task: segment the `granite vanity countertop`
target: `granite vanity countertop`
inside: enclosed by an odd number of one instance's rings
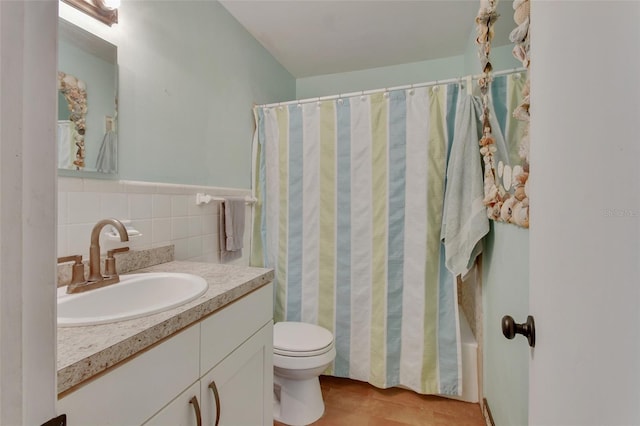
[[[207,316],[217,310],[272,281],[274,276],[273,270],[250,267],[181,261],[172,261],[131,272],[179,272],[196,274],[207,280],[209,287],[204,295],[188,303],[166,311],[140,318],[99,325],[57,328],[57,387],[58,395],[93,377]]]

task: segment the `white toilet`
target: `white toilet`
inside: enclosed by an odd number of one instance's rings
[[[273,357],[274,373],[274,419],[285,424],[295,426],[307,425],[319,419],[324,412],[324,405],[318,377],[331,363],[334,359],[336,354],[333,336],[331,332],[324,328],[316,325],[298,322],[279,322],[274,325]]]

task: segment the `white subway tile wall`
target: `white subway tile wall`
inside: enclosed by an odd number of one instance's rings
[[[58,182],[58,256],[80,254],[88,258],[91,230],[97,221],[110,217],[126,221],[143,235],[131,238],[130,243],[122,243],[117,239],[104,234],[110,229],[105,226],[100,241],[102,252],[127,245],[133,249],[146,249],[175,244],[175,260],[187,260],[219,263],[218,219],[220,203],[215,201],[201,205],[196,205],[196,193],[201,192],[220,197],[227,196],[250,196],[250,191],[241,189],[126,181],[115,181],[95,179],[59,177]],[[247,204],[243,257],[230,263],[248,265],[251,228],[252,206]]]

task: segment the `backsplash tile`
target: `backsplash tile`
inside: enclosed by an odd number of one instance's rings
[[[100,206],[101,216],[105,218],[125,218],[129,219],[129,212],[127,194],[121,193],[100,193]]]
[[[68,207],[68,196],[67,192],[59,192],[58,195],[57,206],[58,214],[57,221],[58,225],[66,224],[68,219],[67,217]]]
[[[122,274],[155,265],[172,261],[174,260],[174,247],[171,245],[150,249],[132,252],[121,253],[117,254],[117,273]]]
[[[154,194],[152,197],[152,218],[171,218],[171,196],[163,194]]]
[[[218,244],[218,238],[217,234],[204,234],[202,237],[202,253],[206,255],[209,254],[217,254]]]
[[[109,239],[103,234],[110,227],[105,227],[100,241],[103,253],[112,248],[128,246],[133,250],[141,250],[173,245],[175,260],[193,260],[219,263],[218,220],[219,201],[201,205],[195,203],[196,193],[201,192],[220,197],[250,195],[250,191],[245,189],[224,188],[128,181],[114,181],[95,179],[61,177],[58,181],[58,256],[78,254],[88,257],[91,230],[97,221],[109,217],[130,221],[129,225],[141,232],[141,236],[131,238],[129,243],[121,243],[118,238]],[[252,208],[248,206],[246,210],[245,237],[246,243],[242,258],[233,264],[248,264],[249,254],[248,246]]]
[[[172,195],[171,198],[171,217],[188,216],[188,197],[185,195]]]
[[[171,218],[160,218],[158,219],[152,219],[152,243],[158,243],[172,240],[171,239]]]
[[[67,215],[67,224],[73,224],[86,223],[91,221],[95,218],[101,216],[100,205],[100,194],[95,192],[68,192]]]
[[[175,259],[178,260],[185,260],[189,259],[188,252],[188,240],[186,239],[179,239],[177,240],[172,240],[174,241],[175,249]],[[199,259],[195,259],[193,260],[197,260]]]
[[[150,249],[120,253],[115,254],[116,260],[116,269],[119,274],[123,274],[140,269],[159,264],[174,261],[174,249],[173,245],[167,245],[161,247]],[[71,282],[73,261],[57,265],[57,283],[58,287],[67,285]],[[83,263],[85,268],[85,279],[88,275],[89,269],[88,264],[88,260],[84,259]],[[101,262],[101,269],[104,273],[104,262]]]
[[[188,217],[184,216],[178,217],[173,216],[171,220],[171,236],[172,240],[186,238],[189,236],[189,226]]]
[[[136,219],[152,219],[152,194],[128,194],[129,208],[129,218],[133,220]]]
[[[218,230],[217,222],[218,224],[218,216],[213,214],[207,215],[202,216],[202,234],[217,234]],[[246,230],[246,225],[245,228]]]
[[[152,219],[137,219],[131,221],[131,225],[143,235],[130,238],[131,242],[130,248],[135,249],[147,248],[152,247],[152,234],[153,236],[152,227]]]
[[[202,216],[189,216],[188,219],[188,235],[189,237],[193,237],[198,236],[203,234],[202,229]]]
[[[202,240],[203,240],[202,236],[198,236],[196,237],[192,237],[188,239],[188,257],[191,258],[197,258],[202,255]]]
[[[58,253],[58,257],[69,255],[74,255],[81,254],[87,257],[89,252],[90,241],[90,237],[93,226],[91,223],[84,223],[80,224],[70,224],[66,225],[67,233],[66,231],[67,239],[67,250]]]

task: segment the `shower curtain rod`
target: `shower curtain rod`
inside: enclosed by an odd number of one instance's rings
[[[351,97],[392,91],[434,86],[442,84],[459,83],[472,79],[476,80],[482,77],[484,74],[479,74],[443,80],[437,80],[429,82],[392,87],[380,89],[366,90],[335,95],[310,98],[299,100],[272,103],[268,104],[256,105],[256,107],[266,108],[316,102],[328,100],[332,100]],[[499,76],[528,71],[526,70],[528,69],[520,67],[491,73],[491,76]]]

